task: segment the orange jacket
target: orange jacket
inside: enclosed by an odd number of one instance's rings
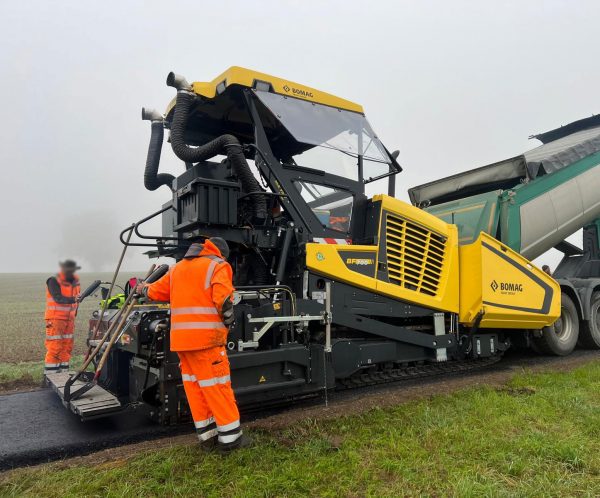
[[[208,240],[203,244],[193,244],[182,260],[170,268],[169,272],[156,282],[145,287],[148,298],[155,301],[169,301],[171,305],[171,320],[170,347],[172,351],[186,351],[199,350],[226,345],[228,329],[223,323],[221,317],[222,307],[227,298],[233,299],[232,267],[223,259],[218,248]]]
[[[77,307],[77,303],[59,303],[55,301],[46,284],[46,301],[45,320],[74,320],[76,315]],[[75,275],[72,282],[67,281],[62,272],[55,277],[60,287],[61,293],[64,297],[74,299],[80,294],[80,287],[79,278]]]

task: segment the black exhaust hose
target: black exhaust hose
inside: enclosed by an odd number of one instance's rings
[[[177,157],[187,163],[194,163],[207,160],[220,154],[226,155],[230,162],[234,172],[240,180],[245,193],[260,194],[263,190],[250,169],[243,152],[241,144],[235,136],[228,134],[222,135],[211,141],[198,147],[189,147],[185,141],[184,135],[190,110],[195,98],[194,94],[186,90],[178,90],[175,109],[171,127],[171,146]],[[261,195],[251,195],[250,197],[255,217],[263,219],[267,217],[267,203],[265,197]]]
[[[172,189],[172,183],[175,178],[173,175],[165,173],[158,173],[164,134],[164,130],[162,121],[154,120],[151,123],[151,133],[144,175],[144,185],[146,189],[153,191],[164,185]]]

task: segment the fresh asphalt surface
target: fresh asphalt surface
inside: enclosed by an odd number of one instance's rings
[[[55,392],[49,388],[35,391],[4,395],[0,396],[0,470],[60,459],[65,457],[90,453],[101,449],[159,437],[191,429],[186,425],[176,428],[159,426],[151,422],[143,412],[131,411],[107,418],[83,423],[80,419],[65,408]]]
[[[0,471],[8,469],[92,453],[102,449],[193,431],[191,424],[174,427],[164,427],[152,423],[142,410],[132,410],[105,419],[83,422],[64,407],[55,392],[49,388],[35,391],[0,395]],[[532,353],[513,352],[493,366],[461,374],[452,374],[451,378],[460,376],[476,378],[483,373],[510,369],[516,366],[529,367],[536,365],[560,365],[562,358],[537,356]],[[366,390],[402,389],[402,387],[417,384],[433,384],[448,380],[448,375],[404,381],[336,393],[329,400],[335,404],[335,399],[346,399],[350,396],[358,396]],[[576,350],[568,359],[600,357],[597,351]],[[274,414],[274,410],[270,409],[258,414],[247,414],[245,419]],[[299,403],[303,406],[318,404],[320,399]]]

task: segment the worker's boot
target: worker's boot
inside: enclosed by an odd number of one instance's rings
[[[211,452],[216,448],[217,444],[217,428],[216,423],[213,422],[208,426],[201,429],[197,429],[197,433],[200,443],[200,447],[202,451],[207,452]]]
[[[252,446],[253,442],[251,438],[243,434],[237,439],[231,443],[223,443],[219,442],[217,447],[218,451],[222,454],[228,454],[235,450]]]
[[[208,453],[212,452],[216,449],[217,445],[217,439],[216,437],[212,437],[212,438],[206,441],[201,441],[200,443],[200,447],[201,451]]]

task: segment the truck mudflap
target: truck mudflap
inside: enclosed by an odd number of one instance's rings
[[[84,421],[104,417],[118,413],[128,408],[122,404],[114,394],[96,384],[84,392],[79,396],[75,396],[69,400],[65,400],[65,385],[74,372],[60,372],[46,375],[47,379],[49,385],[58,395],[65,406]],[[81,379],[74,382],[71,387],[72,393],[84,388],[88,383],[86,379]]]

